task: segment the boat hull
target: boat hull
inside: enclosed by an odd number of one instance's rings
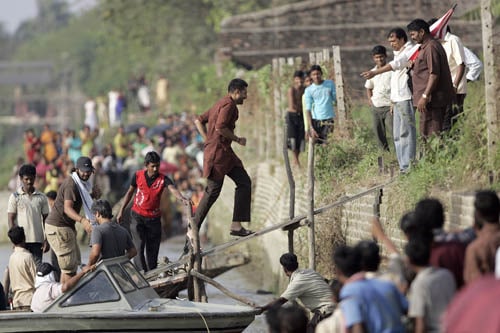
[[[141,313],[129,312],[104,314],[100,313],[90,314],[71,314],[27,313],[13,313],[0,315],[0,332],[137,332],[228,332],[241,332],[254,320],[255,312],[241,313],[236,313],[232,315],[218,313],[214,314],[189,314]]]

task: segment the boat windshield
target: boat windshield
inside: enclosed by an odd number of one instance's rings
[[[116,265],[110,265],[108,268],[122,290],[123,292],[127,293],[136,290],[135,286],[134,285],[130,280],[128,277],[127,273],[121,268],[119,264],[114,264]]]
[[[127,263],[122,263],[122,266],[126,271],[131,278],[132,280],[139,289],[145,288],[150,286],[149,284],[144,278],[137,270],[134,265],[130,262],[125,262]]]
[[[100,271],[95,274],[92,279],[88,281],[72,293],[70,297],[60,304],[62,307],[66,307],[79,305],[100,303],[107,302],[116,301],[120,299],[120,295],[113,285],[105,271]]]

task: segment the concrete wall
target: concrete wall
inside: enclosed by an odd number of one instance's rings
[[[336,245],[341,243],[354,244],[362,239],[371,239],[369,222],[374,213],[375,193],[366,196],[346,204],[342,207],[331,210],[315,217],[317,270],[330,279],[333,274],[331,263],[331,254]],[[288,207],[289,193],[284,166],[263,161],[250,171],[254,184],[251,229],[258,230],[288,220]],[[278,230],[239,245],[236,250],[251,254],[254,274],[253,278],[261,282],[264,289],[282,291],[288,281],[282,272],[279,262],[280,255],[288,251],[287,232]],[[211,211],[209,223],[209,236],[216,245],[230,240],[229,229],[232,214],[234,189],[233,183],[228,179],[218,200]],[[432,196],[439,198],[445,206],[447,213],[447,227],[453,229],[472,226],[472,218],[474,193],[435,192]],[[382,223],[387,234],[401,247],[403,243],[402,235],[398,228],[399,217],[412,207],[395,207],[391,203],[398,194],[389,188],[384,189],[382,203],[380,207]],[[307,214],[307,187],[304,169],[296,178],[296,215]],[[301,267],[307,267],[308,249],[307,227],[303,227],[295,231],[294,245]],[[341,194],[333,194],[324,198],[324,202],[316,202],[316,208],[336,201]],[[351,195],[361,192],[363,188],[357,188],[346,194]],[[393,215],[397,218],[386,218]],[[212,216],[219,216],[215,220]]]
[[[455,3],[459,3],[451,22],[453,32],[461,37],[465,45],[477,52],[481,52],[481,31],[480,22],[468,22],[457,19],[466,11],[479,5],[479,0],[438,1],[429,0],[315,0],[300,2],[271,9],[232,17],[223,22],[219,36],[220,42],[219,56],[232,59],[237,62],[257,68],[270,63],[273,57],[289,57],[302,56],[303,60],[308,60],[308,53],[335,45],[340,45],[346,84],[354,90],[363,90],[363,81],[359,76],[359,72],[373,67],[370,51],[376,43],[386,45],[386,34],[391,28],[399,26],[405,28],[410,21],[419,17],[426,20],[443,15]]]

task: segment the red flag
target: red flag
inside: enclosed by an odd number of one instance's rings
[[[430,26],[430,32],[434,37],[439,39],[443,39],[446,34],[447,30],[448,23],[450,19],[454,12],[455,7],[456,8],[457,4],[455,4],[452,8],[447,11],[444,15]]]
[[[444,15],[431,25],[429,29],[431,34],[432,35],[436,38],[441,39],[443,39],[446,34],[447,30],[448,23],[450,19],[453,14],[457,4],[455,4],[452,8],[447,11]],[[419,45],[417,45],[417,46],[413,52],[409,58],[409,60],[413,60],[412,61],[416,59],[419,53]]]

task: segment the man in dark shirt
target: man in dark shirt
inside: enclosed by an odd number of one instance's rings
[[[91,185],[89,179],[94,170],[90,158],[83,156],[77,159],[76,167],[71,173],[71,175],[60,185],[54,205],[46,220],[45,229],[47,240],[51,248],[57,256],[57,260],[61,270],[61,282],[64,283],[76,274],[78,266],[81,262],[81,256],[76,237],[75,223],[79,222],[90,235],[92,228],[90,218],[86,213],[84,218],[78,214],[84,204],[84,200],[81,193],[86,197],[85,202],[91,204],[92,198],[99,198],[101,193],[99,188]],[[91,188],[90,192],[87,188]]]
[[[135,246],[139,251],[139,255],[140,261],[135,258],[134,262],[137,267],[146,271],[156,268],[161,239],[161,220],[160,201],[165,189],[167,189],[179,200],[188,205],[191,201],[183,197],[170,178],[159,172],[160,163],[161,159],[157,152],[151,151],[146,154],[145,161],[146,170],[139,170],[134,174],[129,188],[123,199],[123,203],[117,216],[118,223],[121,223],[124,210],[128,205],[135,193],[133,204],[131,211],[131,222],[130,229]],[[146,252],[146,258],[144,255],[144,249]]]
[[[112,208],[108,201],[104,200],[98,200],[93,203],[91,209],[99,225],[94,228],[93,227],[91,239],[92,248],[89,257],[88,267],[94,264],[100,259],[98,258],[105,259],[122,256],[126,254],[130,258],[137,256],[137,251],[133,244],[131,236],[125,228],[115,222],[111,222],[112,214]]]
[[[438,134],[442,131],[446,110],[451,106],[454,92],[451,76],[447,60],[446,52],[441,45],[430,33],[428,23],[421,19],[416,19],[408,24],[407,28],[410,36],[413,41],[421,45],[418,55],[414,62],[412,74],[413,92],[413,101],[421,115],[420,120],[420,132],[423,138],[427,139],[433,134]]]
[[[217,199],[221,191],[225,175],[229,176],[236,184],[235,198],[232,223],[230,229],[230,234],[234,236],[247,236],[254,233],[242,227],[241,222],[250,222],[251,192],[251,180],[241,162],[230,146],[233,141],[246,147],[246,138],[235,136],[234,131],[239,114],[237,106],[242,104],[247,97],[247,83],[241,79],[233,79],[228,85],[228,94],[217,102],[214,106],[196,119],[195,124],[205,142],[203,170],[203,176],[207,178],[207,186],[203,197],[195,213],[194,221],[199,227]]]

